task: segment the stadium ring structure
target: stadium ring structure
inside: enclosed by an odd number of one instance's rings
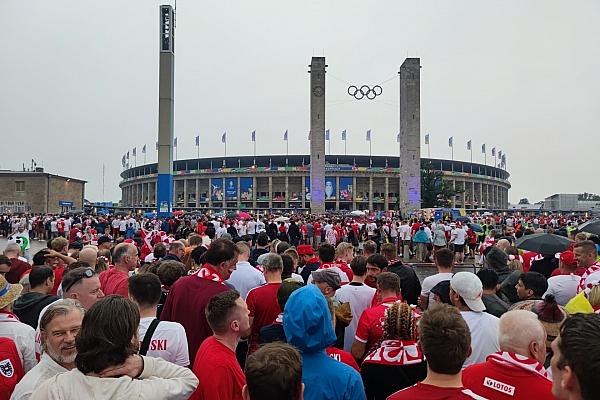
[[[232,156],[177,160],[173,162],[173,210],[250,210],[307,211],[310,206],[309,155],[264,155],[260,156]],[[399,157],[389,156],[347,155],[326,155],[325,189],[327,210],[398,210],[399,176]],[[453,200],[452,208],[503,210],[508,208],[509,173],[503,169],[488,165],[452,160],[421,158],[421,169],[430,164],[434,170],[443,172],[443,181],[449,181],[456,188],[464,191]],[[157,162],[126,168],[121,174],[122,207],[140,211],[156,211]]]

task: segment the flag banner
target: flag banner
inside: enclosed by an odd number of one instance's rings
[[[398,133],[397,136],[397,142],[400,143],[400,133]]]
[[[453,137],[451,137],[448,139],[448,143],[449,147],[453,147]]]
[[[128,150],[127,155],[127,159],[131,158],[130,157],[130,154]]]
[[[467,143],[467,150],[471,150],[472,148],[472,143],[470,139]]]
[[[126,157],[127,156],[123,155],[122,160],[122,166],[125,167],[126,163]]]
[[[342,141],[346,141],[347,140],[346,131],[347,130],[343,130],[341,134],[342,140]]]
[[[255,130],[253,130],[251,134],[251,141],[253,142],[257,141],[256,140]]]
[[[159,148],[159,145],[157,140],[156,145],[156,150],[160,149]]]
[[[225,196],[226,200],[232,201],[237,200],[238,196],[238,182],[237,178],[226,178],[225,189]]]
[[[198,146],[199,146],[200,142],[200,137],[199,135],[195,137],[195,145]]]
[[[136,147],[134,147],[132,151],[132,154],[135,158],[136,154]]]
[[[240,180],[240,194],[241,200],[253,200],[253,178],[251,177],[241,177]]]
[[[494,156],[496,156],[496,149],[494,146],[491,151],[491,155]]]
[[[330,132],[328,128],[325,132],[325,139],[326,141],[330,140]]]
[[[482,153],[486,153],[486,145],[484,144],[483,143],[481,149]]]
[[[177,137],[175,137],[173,142],[173,146],[176,147],[177,147]]]
[[[336,190],[336,177],[325,177],[325,200],[336,200],[337,195]]]
[[[145,154],[146,154],[146,145],[144,145],[142,149],[142,153]]]
[[[498,151],[498,157],[501,158],[502,158],[502,151],[500,151],[502,150]]]
[[[223,142],[221,143],[226,143],[226,133],[225,131],[222,135],[221,141]]]
[[[366,141],[371,141],[371,130],[367,130],[366,135]]]
[[[288,140],[288,131],[287,129],[284,133],[283,140],[286,141]]]
[[[425,137],[425,144],[429,144],[429,143],[430,137],[429,139],[429,134],[426,134]]]

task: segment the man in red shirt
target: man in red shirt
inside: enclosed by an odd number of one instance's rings
[[[178,322],[184,326],[188,339],[188,344],[190,363],[194,365],[195,356],[201,343],[213,333],[207,321],[204,311],[210,299],[217,294],[230,290],[224,283],[235,269],[238,257],[236,246],[230,239],[216,239],[211,244],[209,248],[204,254],[205,264],[196,272],[192,275],[180,278],[172,286],[161,313],[161,320]]]
[[[360,317],[351,351],[352,355],[357,359],[361,359],[379,340],[382,336],[384,331],[382,323],[383,323],[386,310],[395,302],[401,300],[400,293],[400,278],[396,274],[389,272],[383,272],[377,276],[377,286],[376,297],[380,298],[381,302],[375,306],[365,310]]]
[[[31,266],[26,262],[18,258],[21,254],[20,246],[15,243],[8,243],[4,251],[4,255],[10,259],[10,270],[6,272],[5,277],[8,282],[12,284],[18,283],[20,279],[25,273],[31,269]]]
[[[250,313],[251,335],[249,341],[249,347],[248,354],[251,354],[259,348],[259,342],[260,330],[264,327],[271,324],[281,312],[277,299],[277,291],[281,285],[282,279],[283,262],[281,256],[271,253],[265,256],[262,264],[266,284],[254,288],[249,291],[246,300]]]
[[[236,358],[236,347],[241,338],[249,335],[250,329],[249,310],[245,302],[239,297],[239,293],[235,291],[228,291],[218,294],[211,298],[206,307],[205,315],[208,323],[214,334],[203,341],[198,350],[193,367],[193,371],[201,383],[192,395],[189,400],[233,400],[242,399],[242,390],[246,383],[246,379]]]
[[[463,386],[487,398],[500,400],[507,399],[523,400],[528,399],[552,400],[552,382],[543,365],[546,355],[546,331],[534,312],[523,310],[513,310],[507,312],[500,317],[498,340],[499,339],[500,352],[489,355],[485,362],[471,365],[464,370],[462,376]]]
[[[115,247],[112,258],[114,267],[104,271],[99,275],[102,290],[106,296],[116,294],[128,298],[128,284],[129,272],[135,270],[139,263],[138,251],[134,244],[126,243],[121,243]]]
[[[18,382],[22,379],[25,374],[17,347],[12,339],[4,337],[0,337],[0,400],[9,400],[14,389]]]
[[[457,308],[445,304],[441,304],[428,310],[422,315],[419,325],[419,341],[424,355],[427,360],[427,378],[413,386],[399,391],[391,395],[387,400],[442,400],[451,399],[455,400],[476,399],[484,400],[484,398],[463,387],[461,379],[461,369],[471,350],[471,342],[469,328]]]

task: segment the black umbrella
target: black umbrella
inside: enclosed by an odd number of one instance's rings
[[[460,216],[456,218],[456,221],[461,222],[470,222],[470,218],[466,216]]]
[[[596,235],[600,235],[600,221],[599,219],[595,219],[584,223],[578,226],[577,229],[580,231],[590,233]]]
[[[541,254],[548,255],[565,251],[573,241],[562,236],[546,233],[537,233],[539,234],[526,235],[517,240],[516,247],[520,249],[531,251]]]
[[[481,225],[472,223],[467,223],[467,226],[472,230],[475,232],[478,232],[483,233],[484,231]]]

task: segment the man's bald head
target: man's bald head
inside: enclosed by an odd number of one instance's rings
[[[87,263],[89,265],[93,268],[94,268],[97,262],[97,250],[91,247],[86,247],[80,251],[78,261]]]
[[[16,258],[19,256],[20,252],[20,247],[18,244],[14,243],[10,243],[5,247],[4,254],[4,255],[10,258]]]
[[[512,246],[511,245],[510,241],[506,239],[501,239],[497,242],[496,246],[504,251],[506,251],[508,247]]]
[[[507,312],[501,316],[499,325],[498,340],[499,346],[501,351],[512,352],[521,355],[536,359],[542,363],[545,361],[546,349],[546,332],[544,327],[538,319],[537,315],[531,311],[523,310],[513,310]]]

